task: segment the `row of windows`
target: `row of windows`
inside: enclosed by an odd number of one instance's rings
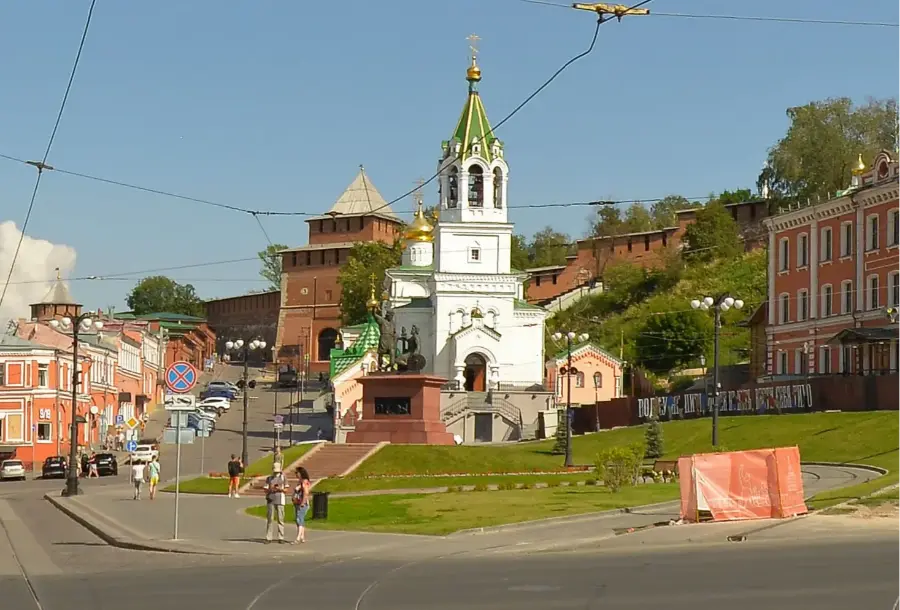
[[[50,388],[49,373],[50,364],[38,364],[37,379],[34,387],[43,388]],[[70,371],[69,367],[63,364],[58,364],[58,377],[61,381],[59,388],[61,390],[67,390],[71,389],[71,384]],[[6,385],[8,376],[5,363],[0,363],[0,386]],[[89,391],[86,387],[83,391]],[[79,364],[79,371],[82,369]]]
[[[900,272],[894,271],[888,275],[887,303],[882,303],[880,295],[880,276],[872,274],[867,278],[865,298],[865,310],[874,310],[883,306],[896,307],[900,306]],[[823,318],[835,315],[833,285],[822,285],[820,294],[821,304],[819,317]],[[854,293],[851,280],[846,280],[841,283],[840,296],[840,314],[848,314],[854,310]],[[809,319],[809,292],[804,289],[797,292],[797,317],[796,321],[800,322]],[[779,323],[785,324],[790,322],[791,298],[788,293],[782,293],[779,298]]]
[[[865,245],[865,251],[874,251],[880,248],[879,217],[876,213],[866,218]],[[852,221],[845,221],[840,226],[840,258],[852,256],[854,238],[854,225]],[[834,240],[832,227],[821,228],[819,247],[819,263],[833,261],[833,246]],[[900,211],[895,209],[888,212],[888,222],[887,247],[897,246],[900,241]],[[796,268],[803,268],[809,266],[809,235],[801,232],[797,237]],[[779,244],[779,271],[784,272],[790,270],[790,242],[788,237],[783,237]]]
[[[139,348],[126,343],[122,343],[119,353],[118,361],[121,368],[130,372],[139,373],[141,372],[141,356]]]
[[[895,342],[890,345],[872,345],[867,347],[868,353],[864,354],[862,350],[847,346],[838,347],[820,346],[814,367],[809,365],[809,358],[814,352],[808,347],[797,348],[793,350],[793,368],[789,360],[790,353],[784,350],[776,352],[775,367],[775,374],[782,375],[809,375],[814,373],[823,374],[850,374],[857,373],[864,369],[883,371],[896,370],[898,344]],[[833,355],[836,351],[837,357],[837,369],[834,370]],[[891,365],[891,351],[894,351],[894,363]],[[865,356],[866,361],[861,362]]]
[[[322,249],[314,251],[310,250],[299,252],[291,252],[290,263],[292,267],[332,264],[342,265],[347,262],[349,255],[349,249],[345,248],[337,248],[333,249]],[[245,310],[249,309],[248,306]]]
[[[469,207],[484,208],[484,169],[476,164],[468,168],[468,180],[467,199]],[[447,179],[448,191],[448,208],[456,208],[459,203],[459,172],[455,166],[449,170]],[[493,202],[494,208],[503,208],[502,192],[503,178],[502,170],[498,167],[492,171]]]

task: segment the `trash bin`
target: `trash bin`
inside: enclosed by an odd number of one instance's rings
[[[314,492],[312,495],[312,519],[318,519],[327,520],[328,514],[328,506],[329,492]]]

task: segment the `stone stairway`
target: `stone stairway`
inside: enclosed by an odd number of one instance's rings
[[[303,466],[309,472],[313,485],[324,478],[347,475],[364,460],[383,446],[382,444],[343,444],[325,443],[320,447],[311,451],[301,459],[297,466]],[[265,477],[253,481],[248,488],[244,490],[244,495],[259,496],[264,495],[263,486],[265,482]],[[298,483],[298,479],[294,471],[295,467],[286,469],[285,476],[292,487]]]

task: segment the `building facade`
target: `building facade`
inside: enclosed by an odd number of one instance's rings
[[[767,371],[769,375],[858,374],[897,372],[897,324],[889,319],[887,308],[900,307],[900,259],[897,252],[900,239],[900,211],[898,207],[898,165],[887,152],[881,152],[869,170],[861,160],[853,172],[851,186],[828,201],[785,211],[766,220],[769,252],[767,317]]]
[[[569,398],[569,387],[571,387],[571,405],[576,406],[593,404],[623,396],[623,362],[619,359],[591,343],[580,344],[572,347],[572,367],[577,372],[570,374],[564,374],[564,368],[568,368],[568,351],[563,350],[546,363],[547,387],[554,389],[558,405],[567,405]]]
[[[264,292],[211,300],[206,302],[206,321],[216,334],[216,353],[226,354],[225,343],[230,340],[262,338],[269,346],[276,347],[278,322],[281,299],[280,290]],[[272,360],[272,351],[267,349],[266,360]]]
[[[359,173],[326,214],[308,219],[309,233],[308,245],[282,250],[282,278],[276,340],[274,344],[278,359],[286,361],[301,360],[305,362],[310,373],[328,373],[331,350],[336,346],[341,323],[341,288],[337,280],[341,267],[347,262],[350,250],[356,242],[382,242],[392,244],[399,236],[403,224],[377,190],[361,166]]]

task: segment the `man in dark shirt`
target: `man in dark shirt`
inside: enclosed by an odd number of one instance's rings
[[[229,497],[234,498],[238,498],[240,497],[238,493],[240,485],[240,478],[244,471],[244,466],[241,460],[234,454],[232,454],[231,459],[228,463],[228,474],[230,479],[229,488]]]

